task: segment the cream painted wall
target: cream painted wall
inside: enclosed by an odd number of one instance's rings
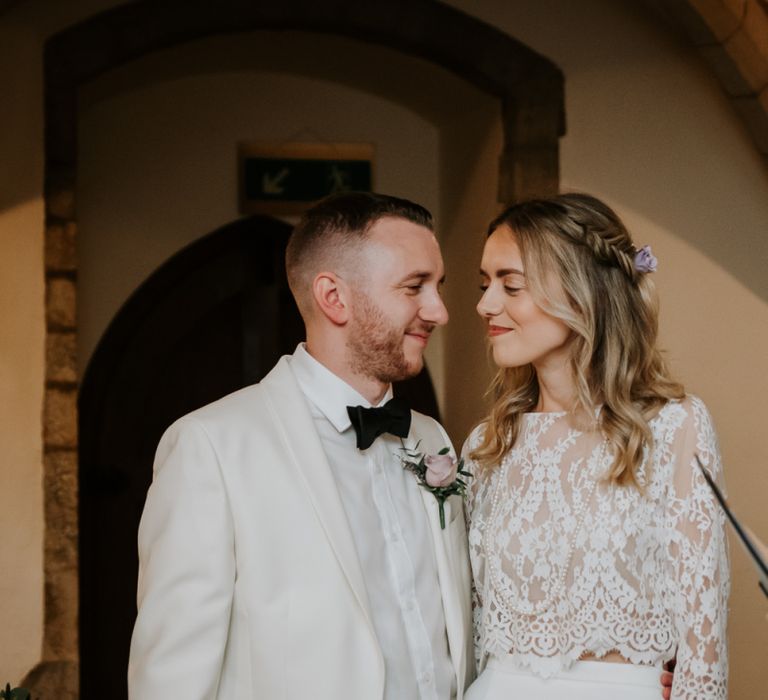
[[[0,685],[19,679],[39,658],[42,638],[43,564],[43,518],[41,414],[43,390],[43,342],[44,316],[42,205],[40,194],[42,179],[41,141],[42,137],[41,100],[37,78],[41,64],[33,34],[21,25],[0,23],[0,208],[0,382],[0,569],[0,624],[6,632],[0,636]]]
[[[756,531],[768,537],[768,513],[760,504],[767,490],[766,451],[761,435],[768,378],[761,361],[767,337],[765,270],[768,222],[768,179],[742,127],[723,98],[716,81],[685,42],[632,0],[449,0],[451,4],[496,26],[553,59],[565,73],[569,133],[561,143],[563,188],[588,190],[607,199],[625,216],[640,242],[651,242],[662,261],[657,280],[662,295],[662,338],[681,377],[710,404],[721,434],[731,498]],[[13,624],[14,638],[0,640],[0,676],[17,681],[39,658],[42,620],[42,517],[40,416],[43,384],[42,151],[41,48],[46,35],[99,8],[119,3],[102,0],[75,1],[29,0],[0,18],[0,184],[0,366],[0,476],[0,564],[15,575],[0,584],[0,621]],[[497,116],[483,106],[474,115],[467,102],[462,113],[442,124],[440,140],[441,211],[449,274],[448,298],[453,320],[446,337],[446,401],[448,426],[457,442],[483,411],[478,392],[489,374],[479,327],[474,321],[474,270],[486,222],[495,211],[496,169],[500,136]],[[757,698],[766,682],[765,655],[768,639],[765,601],[756,594],[753,577],[741,552],[733,549],[734,589],[732,600],[732,699]],[[391,73],[410,85],[411,77],[400,64]]]
[[[38,659],[42,638],[43,520],[41,420],[43,357],[43,277],[40,262],[42,258],[42,210],[39,201],[24,201],[0,211],[0,260],[13,260],[12,267],[5,263],[0,274],[0,388],[0,533],[0,564],[4,573],[0,578],[0,621],[6,631],[0,645],[0,684],[18,678]]]

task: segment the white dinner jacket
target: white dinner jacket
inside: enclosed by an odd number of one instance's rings
[[[138,615],[132,639],[129,667],[129,697],[133,700],[212,700],[380,700],[384,690],[384,661],[373,630],[362,572],[340,497],[305,399],[284,356],[261,383],[245,388],[179,419],[164,435],[156,453],[154,481],[149,490],[139,532]],[[443,603],[450,651],[456,673],[459,698],[472,678],[470,579],[463,509],[458,496],[446,502],[446,529],[440,529],[437,502],[428,491],[421,489],[432,535]],[[434,420],[414,412],[408,444],[421,440],[421,450],[434,454],[446,445],[446,435]]]

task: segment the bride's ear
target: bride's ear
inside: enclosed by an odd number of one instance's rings
[[[341,326],[347,323],[350,317],[349,298],[349,286],[333,272],[321,272],[315,276],[312,286],[313,302],[322,314],[335,325]]]

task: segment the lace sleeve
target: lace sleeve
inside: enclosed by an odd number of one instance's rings
[[[473,463],[469,455],[472,450],[475,446],[477,428],[471,432],[465,441],[461,450],[461,457],[464,461],[464,469],[473,474],[473,477],[469,480],[465,502],[465,513],[467,525],[469,526],[476,487],[475,488],[477,465]]]
[[[469,456],[470,452],[479,444],[482,429],[482,425],[475,428],[464,443],[461,454],[465,462],[464,468],[474,475],[469,481],[465,503],[465,518],[469,533],[469,544],[470,552],[476,551],[479,543],[473,541],[474,532],[471,527],[474,506],[476,505],[481,482],[480,467]],[[475,569],[477,562],[475,557],[471,556],[472,575],[471,580],[472,613],[473,619],[473,642],[475,654],[475,661],[479,668],[481,660],[480,656],[481,648],[480,630],[482,629],[482,616],[483,602],[477,586],[481,573]]]
[[[727,656],[726,627],[729,586],[729,568],[723,514],[699,470],[695,460],[696,453],[717,481],[722,481],[722,468],[717,439],[711,419],[704,403],[692,396],[684,402],[686,416],[672,446],[672,458],[675,464],[667,511],[668,552],[670,557],[674,620],[678,636],[677,661],[672,690],[672,700],[724,700],[727,696]]]

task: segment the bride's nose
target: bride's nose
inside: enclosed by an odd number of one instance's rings
[[[478,313],[482,318],[487,318],[498,314],[500,310],[500,306],[496,300],[491,287],[489,286],[483,293],[476,307]]]

